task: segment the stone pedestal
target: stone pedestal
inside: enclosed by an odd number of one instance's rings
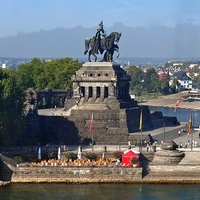
[[[76,73],[72,78],[73,82],[73,96],[71,100],[66,101],[64,110],[70,112],[69,120],[74,122],[78,130],[80,138],[80,142],[88,141],[92,137],[89,133],[90,120],[92,113],[94,117],[93,128],[93,136],[96,144],[120,144],[127,143],[127,139],[130,132],[133,132],[134,128],[138,131],[139,125],[139,119],[141,108],[137,106],[137,102],[130,98],[129,91],[129,85],[130,77],[126,75],[126,71],[121,68],[119,64],[108,62],[86,62]],[[150,112],[147,112],[147,115],[143,118],[148,117],[150,120]],[[132,124],[136,124],[135,128]]]
[[[155,151],[154,157],[152,163],[155,164],[177,164],[182,160],[185,155],[183,152],[177,150],[178,145],[172,140],[166,140],[161,146],[161,150],[156,152]]]
[[[161,165],[171,164],[169,165],[177,164],[182,160],[185,154],[184,153],[177,150],[163,150],[155,152],[154,157],[152,163],[155,164],[163,164]]]

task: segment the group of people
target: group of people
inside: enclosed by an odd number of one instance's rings
[[[185,142],[186,143],[180,142],[178,146],[180,147],[178,148],[186,148],[193,147],[197,147],[198,143],[196,139],[195,141],[194,138],[191,142],[189,139]],[[191,134],[184,129],[180,129],[182,130],[178,130],[177,134],[178,134],[179,137],[181,134],[182,133],[187,133],[188,136]]]
[[[147,153],[148,152],[152,151],[155,152],[156,151],[157,143],[158,145],[157,141],[148,141],[144,140],[143,142],[145,147],[146,146]],[[132,142],[128,141],[128,149],[131,149],[131,143]],[[141,141],[138,140],[137,143],[139,147],[141,145],[139,145]]]
[[[155,152],[156,150],[157,145],[157,141],[156,141],[152,143],[149,141],[148,142],[147,140],[146,145],[147,152],[151,151]]]
[[[197,147],[198,144],[196,140],[192,140],[192,141],[191,143],[189,139],[188,141],[187,141],[183,144],[181,141],[179,144],[179,148],[187,148],[191,147],[192,144],[192,147]]]
[[[185,134],[186,130],[184,129],[180,129],[182,130],[178,130],[178,136],[180,136],[183,131]],[[189,133],[188,132],[188,134],[189,134]]]

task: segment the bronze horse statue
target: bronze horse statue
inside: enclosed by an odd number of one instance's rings
[[[116,32],[112,32],[110,35],[100,40],[96,39],[95,37],[91,38],[85,40],[85,50],[84,54],[86,55],[89,50],[88,61],[91,62],[90,56],[93,55],[95,59],[95,63],[97,61],[97,57],[96,54],[98,54],[98,50],[102,55],[105,50],[106,50],[104,57],[102,61],[109,62],[113,60],[113,57],[114,51],[117,51],[119,57],[119,51],[118,53],[119,48],[117,44],[114,44],[119,42],[121,35],[121,33]],[[90,47],[90,51],[89,49]]]
[[[119,57],[120,53],[119,52],[119,48],[117,44],[114,44],[112,49],[108,50],[105,51],[107,52],[105,52],[103,57],[102,62],[106,62],[111,61],[109,62],[113,61],[113,57],[114,51],[117,51],[118,52],[117,59]]]

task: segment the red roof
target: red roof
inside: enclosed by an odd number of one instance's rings
[[[167,78],[167,74],[165,73],[160,73],[159,76],[159,80],[166,78]]]

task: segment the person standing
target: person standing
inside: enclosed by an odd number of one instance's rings
[[[149,152],[150,148],[150,142],[147,142],[146,149],[147,147],[147,152]]]

